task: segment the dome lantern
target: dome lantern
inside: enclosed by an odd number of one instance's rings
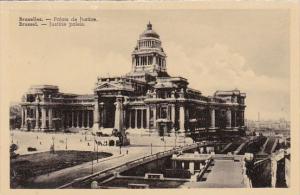
[[[149,20],[149,23],[147,25],[147,30],[152,30],[152,25]]]

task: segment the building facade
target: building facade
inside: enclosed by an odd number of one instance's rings
[[[140,35],[136,45],[132,53],[132,65],[131,72],[119,77],[98,77],[96,83],[93,94],[87,95],[81,95],[61,93],[57,86],[47,85],[32,86],[24,95],[21,102],[22,110],[22,129],[30,130],[43,131],[63,130],[73,128],[89,128],[95,131],[100,131],[105,128],[113,128],[118,130],[129,129],[141,129],[141,131],[150,131],[155,132],[161,128],[160,124],[166,124],[168,128],[174,131],[186,132],[201,131],[238,131],[244,129],[245,94],[236,89],[231,91],[217,91],[211,96],[205,96],[199,91],[188,87],[188,81],[186,78],[170,76],[167,72],[167,57],[162,47],[160,37],[152,28],[152,24],[149,23],[144,32]]]

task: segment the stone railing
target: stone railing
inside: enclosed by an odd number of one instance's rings
[[[124,163],[124,164],[112,167],[98,172],[81,178],[76,179],[71,182],[66,184],[59,187],[57,188],[61,189],[65,188],[69,188],[73,186],[79,186],[85,183],[91,183],[93,179],[94,180],[99,180],[99,179],[107,177],[111,175],[112,176],[117,172],[122,172],[129,169],[148,162],[168,156],[172,155],[173,153],[188,150],[195,148],[199,146],[199,144],[195,143],[190,145],[179,147],[169,150],[150,155],[134,160]]]

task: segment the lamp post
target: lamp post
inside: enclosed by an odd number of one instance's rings
[[[52,152],[54,153],[55,152],[55,148],[54,141],[55,137],[53,135],[52,137]]]
[[[91,157],[92,155],[92,175],[93,173],[93,163],[94,159],[95,147],[95,137],[93,134],[94,139],[94,143],[93,144],[94,148],[93,149]]]
[[[150,146],[151,150],[151,156],[152,154],[152,142]]]
[[[94,140],[93,147],[94,147],[93,151],[95,152],[96,151],[95,146],[95,141],[96,143],[95,136],[94,134],[93,136]]]
[[[98,141],[97,144],[97,154],[96,152],[97,156],[97,164],[98,162]]]
[[[66,143],[65,148],[67,151],[68,147],[67,145],[68,141],[67,136],[66,138]]]
[[[96,139],[95,138],[95,134],[94,136],[94,153],[96,150],[96,154],[97,164],[98,162],[98,143]],[[96,147],[95,149],[95,145],[96,143]]]
[[[93,162],[94,158],[93,160],[93,153],[94,155],[93,151],[91,157],[92,155],[92,175],[93,173]]]

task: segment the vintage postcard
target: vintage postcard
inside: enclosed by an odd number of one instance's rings
[[[270,194],[299,194],[299,184],[299,11],[297,2],[226,3],[222,2],[177,2],[2,2],[0,30],[1,86],[1,194],[29,193],[73,193],[77,190],[90,190],[83,193],[153,193],[153,189],[169,189],[158,193],[201,193],[216,194],[222,188],[224,192],[240,194],[253,194],[264,191]]]

